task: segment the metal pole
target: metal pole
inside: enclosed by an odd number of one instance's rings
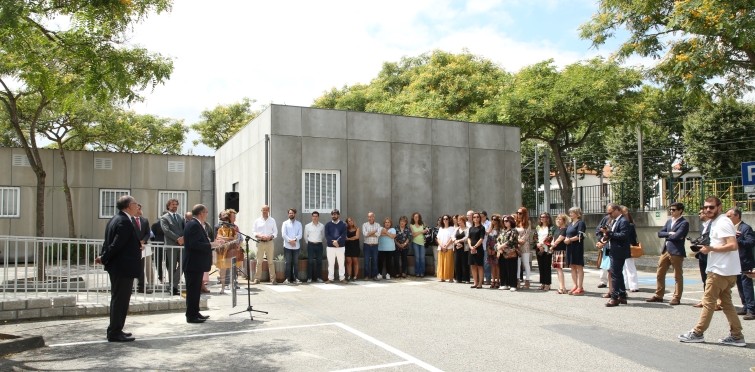
[[[550,162],[548,154],[548,150],[546,146],[543,154],[544,158],[543,180],[544,192],[544,199],[543,197],[544,205],[544,210],[549,213],[550,213]]]
[[[644,181],[643,176],[643,168],[642,145],[642,132],[641,125],[638,125],[637,132],[638,149],[639,181],[639,199],[640,197],[639,203],[640,211],[644,211],[644,205],[645,207],[644,198],[644,189],[643,185]]]
[[[577,165],[576,158],[573,158],[574,181],[573,184],[573,206],[577,206],[577,181],[578,183],[577,176]]]
[[[538,173],[539,169],[538,164],[538,146],[536,145],[534,151],[535,149],[535,159],[534,157],[535,165],[535,170],[534,174],[535,178],[535,214],[539,214],[539,201],[538,188],[539,190],[538,183]]]

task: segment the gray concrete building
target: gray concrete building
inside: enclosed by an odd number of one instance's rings
[[[399,216],[419,211],[427,224],[434,224],[438,215],[445,213],[463,213],[470,209],[486,209],[489,213],[514,211],[521,204],[520,157],[520,129],[515,127],[391,115],[276,105],[272,105],[218,149],[215,155],[218,205],[223,205],[225,192],[239,191],[240,209],[237,222],[242,232],[251,233],[254,220],[260,216],[260,205],[271,205],[271,213],[279,225],[286,217],[288,208],[296,208],[303,223],[309,222],[311,211],[319,210],[323,222],[328,222],[330,209],[339,208],[343,219],[352,215],[359,226],[365,221],[368,211],[374,211],[378,220],[391,216],[396,224]],[[281,253],[282,247],[280,241],[276,245],[276,252]]]
[[[107,221],[116,212],[115,201],[120,195],[131,194],[142,204],[144,215],[152,224],[164,209],[165,201],[170,198],[178,198],[181,202],[180,211],[188,210],[196,203],[204,203],[215,214],[214,171],[214,157],[120,153],[84,151],[66,151],[68,181],[71,189],[74,217],[77,237],[102,239]],[[24,150],[19,148],[0,148],[0,235],[34,236],[36,232],[36,177],[29,164]],[[45,193],[45,235],[49,237],[68,237],[67,207],[63,190],[63,170],[62,161],[57,150],[40,149],[43,166],[47,174]]]

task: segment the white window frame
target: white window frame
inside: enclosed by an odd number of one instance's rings
[[[20,217],[20,187],[0,187],[0,218],[16,218]]]
[[[178,199],[179,203],[177,213],[183,215],[182,210],[187,211],[189,210],[187,204],[187,191],[175,190],[158,190],[157,211],[157,216],[162,216],[166,209],[165,208],[167,200],[173,198]]]
[[[98,208],[98,212],[99,218],[104,219],[113,217],[117,213],[117,209],[116,205],[117,201],[121,196],[130,194],[130,189],[100,189],[99,198]],[[106,201],[106,195],[112,195],[112,205],[105,205]]]
[[[302,213],[310,213],[314,211],[327,214],[333,209],[340,209],[340,170],[303,169],[302,172]],[[308,176],[313,177],[314,183],[307,184],[307,180]],[[328,188],[333,188],[332,193],[328,193]]]

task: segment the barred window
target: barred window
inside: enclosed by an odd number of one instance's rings
[[[187,201],[187,191],[181,191],[165,190],[163,191],[159,191],[158,198],[157,209],[157,215],[162,216],[166,210],[165,208],[166,204],[169,199],[177,199],[179,203],[177,212],[182,215],[182,211],[190,210],[186,203]]]
[[[321,213],[326,213],[335,208],[340,208],[340,171],[324,170],[303,170],[302,187],[303,210],[302,213],[310,213],[316,210]]]
[[[20,217],[20,187],[0,187],[0,217]]]
[[[130,194],[130,190],[120,189],[100,189],[99,212],[99,218],[110,218],[115,215],[118,211],[116,205],[117,200],[122,196]]]

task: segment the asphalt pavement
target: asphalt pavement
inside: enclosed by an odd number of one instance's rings
[[[688,273],[682,305],[672,307],[666,303],[645,303],[655,288],[655,273],[640,272],[641,292],[631,294],[629,304],[607,309],[598,284],[598,270],[587,269],[585,284],[587,295],[577,297],[532,289],[515,292],[472,288],[466,284],[439,282],[433,278],[380,281],[359,281],[353,284],[253,285],[250,297],[253,309],[269,312],[248,314],[246,289],[240,289],[236,308],[231,306],[231,295],[217,295],[217,286],[208,298],[210,320],[203,324],[187,324],[182,313],[129,315],[125,328],[138,339],[130,343],[108,343],[105,338],[106,317],[20,323],[0,326],[0,333],[44,335],[47,347],[5,356],[0,362],[0,370],[142,370],[289,371],[360,371],[364,370],[431,371],[511,371],[592,371],[596,370],[641,371],[746,371],[755,366],[755,321],[742,321],[748,345],[743,348],[719,345],[716,341],[728,333],[728,324],[722,312],[716,312],[703,344],[681,344],[676,336],[689,330],[697,321],[701,310],[691,306],[702,296],[702,285],[692,270]],[[669,289],[673,289],[673,275],[669,275]]]

